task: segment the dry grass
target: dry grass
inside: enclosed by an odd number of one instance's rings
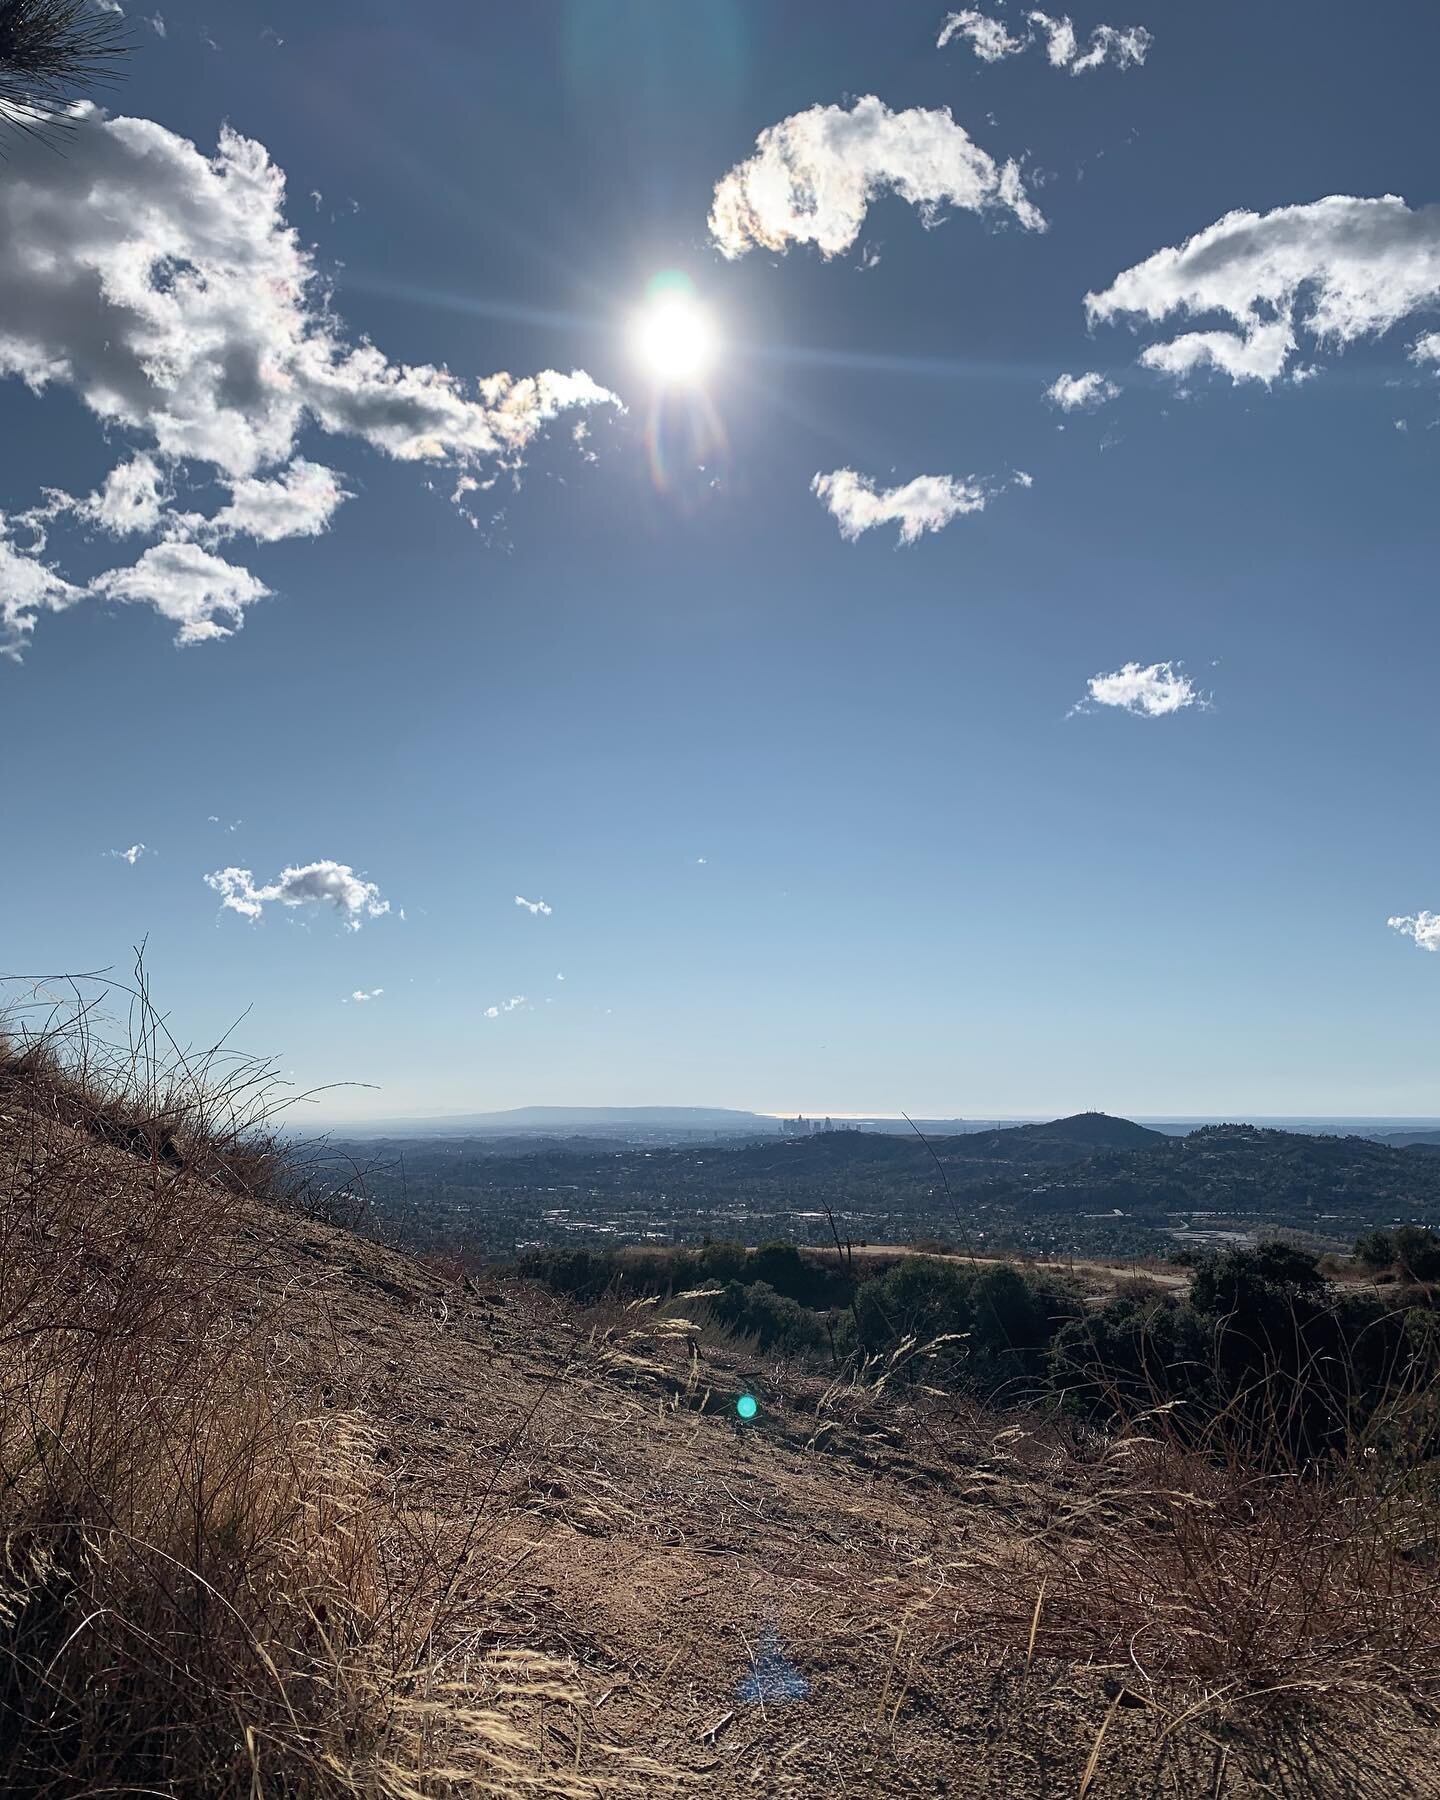
[[[977,1614],[997,1640],[1026,1645],[1025,1662],[1048,1657],[1105,1671],[1126,1703],[1150,1706],[1173,1730],[1260,1723],[1317,1701],[1425,1712],[1440,1690],[1440,1472],[1427,1457],[1407,1455],[1395,1416],[1328,1464],[1306,1466],[1249,1454],[1244,1434],[1182,1435],[1163,1407],[1100,1440],[1053,1451],[1063,1498],[1040,1526],[976,1561]]]
[[[129,997],[129,1030],[109,1039],[98,1030],[96,997],[76,988],[70,1005],[13,1021],[0,1059],[0,1791],[15,1797],[105,1792],[265,1796],[351,1794],[407,1800],[446,1792],[579,1795],[666,1791],[662,1768],[608,1751],[593,1727],[586,1755],[586,1697],[570,1664],[534,1651],[480,1652],[469,1574],[487,1490],[477,1483],[465,1531],[408,1506],[382,1458],[381,1429],[292,1318],[283,1280],[285,1201],[294,1202],[271,1131],[277,1087],[271,1068],[217,1048],[193,1058],[173,1045],[147,995],[142,969]]]

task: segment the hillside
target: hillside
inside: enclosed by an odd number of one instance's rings
[[[1440,1222],[1440,1157],[1424,1146],[1394,1147],[1360,1136],[1331,1137],[1241,1125],[1205,1127],[1180,1139],[1098,1113],[1063,1120],[943,1138],[848,1131],[729,1144],[612,1147],[600,1141],[403,1140],[335,1145],[336,1155],[366,1169],[370,1191],[386,1217],[412,1240],[481,1242],[494,1252],[546,1241],[666,1241],[714,1233],[759,1243],[775,1236],[829,1242],[828,1209],[847,1236],[877,1242],[948,1240],[963,1245],[1099,1257],[1166,1255],[1177,1237],[1216,1229],[1249,1236],[1279,1230],[1304,1233],[1325,1245],[1346,1250],[1363,1231],[1401,1221]]]
[[[1036,1415],[999,1413],[898,1380],[792,1364],[696,1321],[682,1302],[583,1314],[501,1273],[478,1278],[371,1243],[313,1214],[324,1194],[282,1196],[264,1148],[77,1099],[64,1081],[20,1079],[0,1061],[1,1429],[11,1570],[1,1622],[12,1660],[0,1691],[0,1777],[8,1794],[85,1790],[251,1794],[796,1794],[1107,1794],[1424,1793],[1439,1744],[1410,1701],[1359,1677],[1352,1623],[1329,1625],[1327,1572],[1302,1611],[1253,1614],[1249,1639],[1228,1640],[1229,1616],[1254,1602],[1237,1550],[1258,1541],[1255,1505],[1206,1525],[1205,1582],[1192,1589],[1177,1558],[1173,1504],[1155,1511],[1143,1447],[1080,1446]],[[755,1423],[741,1426],[733,1402],[744,1391],[760,1399]]]

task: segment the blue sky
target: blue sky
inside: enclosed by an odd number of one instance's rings
[[[314,2],[300,19],[242,0],[218,11],[162,0],[163,38],[136,9],[128,77],[64,157],[25,149],[0,168],[1,603],[24,620],[0,669],[3,960],[24,975],[126,966],[139,939],[180,1032],[207,1039],[249,1006],[241,1038],[305,1083],[355,1081],[326,1111],[391,1115],[540,1103],[703,1103],[815,1112],[1436,1113],[1440,965],[1422,916],[1440,906],[1433,810],[1435,577],[1440,249],[1430,88],[1440,15],[1310,4],[1105,7],[1073,16],[1080,58],[1100,24],[1149,32],[1142,60],[1059,67],[1022,6],[979,8],[1025,48],[986,62],[942,6],[587,0],[522,7]],[[659,272],[680,271],[720,343],[700,385],[664,385],[636,349],[634,323]],[[202,292],[130,390],[109,363],[135,318],[114,283],[129,268],[157,319],[188,280]],[[806,218],[769,211],[758,137],[772,129],[820,197]],[[140,457],[157,482],[145,531],[121,531],[99,500],[107,473]],[[734,169],[763,244],[706,223]],[[248,150],[205,174],[224,126],[254,142],[287,183],[280,203]],[[1239,209],[1257,216],[1220,246],[1153,263]],[[480,399],[475,380],[547,370],[564,382]],[[1046,399],[1060,375],[1095,375],[1086,405]],[[175,647],[183,610],[228,634]],[[314,276],[292,293],[273,271],[303,253]],[[1397,198],[1390,208],[1318,210],[1324,197]],[[872,490],[891,521],[850,535]],[[944,177],[950,197],[928,208],[904,195]],[[1090,680],[1139,667],[1085,705]],[[228,580],[244,621],[212,606]],[[304,486],[302,536],[283,483]]]

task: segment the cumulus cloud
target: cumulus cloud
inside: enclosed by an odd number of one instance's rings
[[[1440,914],[1422,910],[1413,915],[1393,916],[1386,921],[1389,927],[1411,938],[1419,948],[1433,953],[1440,950]]]
[[[80,500],[58,489],[47,490],[46,503],[31,509],[24,517],[32,529],[42,529],[53,520],[68,513],[110,535],[153,534],[161,527],[171,495],[166,476],[154,458],[140,451],[111,469],[100,488]]]
[[[344,1003],[365,1003],[382,996],[384,992],[383,987],[378,987],[372,990],[354,990]]]
[[[527,909],[533,916],[551,916],[554,908],[543,900],[533,901],[516,894],[514,902],[517,906]]]
[[[1089,371],[1079,376],[1063,373],[1045,391],[1045,399],[1067,413],[1079,410],[1093,410],[1117,397],[1121,391],[1119,386],[1098,372]]]
[[[175,642],[184,646],[227,637],[242,626],[245,609],[271,593],[251,572],[229,563],[193,543],[184,541],[150,546],[133,566],[106,572],[92,583],[89,591],[103,598],[132,603],[146,603],[178,626]]]
[[[892,522],[898,526],[900,544],[913,544],[924,532],[938,532],[958,516],[982,511],[1006,485],[1032,486],[1032,477],[1017,470],[1009,482],[997,483],[945,475],[923,475],[890,489],[879,489],[873,479],[846,468],[814,476],[810,488],[836,520],[843,538],[854,542],[863,532]]]
[[[123,850],[112,849],[109,853],[111,858],[123,861],[133,867],[143,855],[147,853],[147,846],[142,842],[138,842]]]
[[[1340,348],[1359,339],[1379,336],[1414,313],[1440,304],[1440,205],[1412,209],[1399,197],[1361,198],[1337,195],[1306,204],[1284,207],[1262,214],[1235,210],[1177,247],[1165,248],[1120,274],[1106,290],[1086,295],[1085,306],[1091,325],[1126,318],[1157,323],[1172,316],[1223,315],[1236,328],[1193,331],[1147,347],[1139,360],[1146,365],[1180,377],[1205,367],[1219,369],[1235,383],[1252,380],[1270,384],[1283,374],[1303,335],[1317,348]]]
[[[1095,706],[1115,707],[1142,717],[1159,718],[1195,706],[1205,708],[1209,703],[1175,662],[1166,661],[1143,666],[1131,661],[1117,671],[1091,677],[1087,684],[1087,695],[1071,711],[1084,712]]]
[[[216,539],[243,535],[264,542],[322,534],[341,503],[350,497],[333,469],[298,457],[274,478],[244,477],[230,483],[231,501],[201,527]]]
[[[919,208],[924,226],[939,224],[945,206],[978,213],[996,209],[1014,215],[1027,229],[1043,229],[1046,223],[1025,192],[1017,163],[999,164],[971,139],[946,108],[891,111],[875,96],[864,96],[848,108],[816,105],[760,132],[755,155],[731,170],[716,186],[708,227],[724,256],[735,259],[755,246],[783,252],[792,243],[814,243],[827,259],[855,244],[872,201],[891,191]]]
[[[1425,333],[1413,345],[1410,354],[1412,360],[1419,364],[1430,363],[1440,363],[1440,331]]]
[[[1154,38],[1144,27],[1117,28],[1103,23],[1093,29],[1087,47],[1082,51],[1075,26],[1068,16],[1053,16],[1036,9],[1025,14],[1029,28],[1021,35],[1013,36],[999,19],[972,9],[949,14],[937,40],[941,49],[957,39],[967,42],[978,59],[992,63],[1024,52],[1040,38],[1044,40],[1049,64],[1077,76],[1108,63],[1121,70],[1142,65]]]
[[[484,1017],[492,1019],[497,1018],[504,1014],[510,1013],[526,1004],[526,995],[517,995],[497,1004],[487,1007],[484,1011]]]
[[[207,885],[222,896],[222,907],[253,921],[260,919],[266,905],[274,903],[286,908],[330,908],[341,918],[347,929],[359,931],[365,918],[379,917],[390,911],[390,902],[382,898],[376,885],[360,877],[350,866],[327,859],[302,866],[288,866],[272,884],[256,885],[252,871],[231,866],[204,876]]]
[[[346,492],[334,471],[295,455],[302,430],[350,435],[389,457],[469,467],[482,463],[514,468],[542,427],[566,410],[619,402],[582,371],[491,375],[469,382],[438,365],[392,363],[376,345],[349,337],[331,307],[311,254],[285,219],[283,175],[262,145],[225,128],[213,157],[153,121],[107,116],[89,104],[76,109],[64,156],[24,135],[12,146],[0,192],[0,242],[7,244],[5,279],[0,286],[0,377],[14,376],[34,391],[70,388],[104,428],[132,433],[141,441],[97,493],[82,501],[54,491],[27,519],[35,541],[9,553],[34,560],[43,550],[43,526],[64,511],[113,533],[144,532],[205,544],[239,535],[268,541],[322,531]],[[24,591],[0,588],[7,642],[13,653],[41,611],[74,601],[78,590],[43,580],[32,568],[23,572]],[[231,500],[213,519],[171,511],[170,479],[189,469],[229,485]],[[103,577],[92,592],[111,593],[115,582]]]

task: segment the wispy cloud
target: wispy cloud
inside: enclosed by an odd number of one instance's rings
[[[1080,410],[1095,410],[1117,397],[1121,391],[1118,385],[1097,371],[1089,371],[1079,376],[1063,373],[1045,391],[1046,400],[1066,413]]]
[[[1177,663],[1166,661],[1143,666],[1132,661],[1113,673],[1099,674],[1088,679],[1086,696],[1072,708],[1072,713],[1082,713],[1101,706],[1121,709],[1141,717],[1158,718],[1192,707],[1209,708],[1208,698],[1196,688]]]
[[[484,1017],[493,1019],[508,1014],[527,1004],[526,995],[517,995],[497,1004],[487,1007],[484,1011]]]
[[[1418,947],[1432,953],[1440,951],[1440,914],[1421,909],[1417,914],[1390,917],[1387,922],[1389,927],[1411,938]]]
[[[348,930],[359,931],[364,919],[380,917],[390,911],[390,901],[383,899],[377,886],[357,875],[351,866],[324,859],[307,865],[286,867],[274,882],[257,886],[251,870],[229,867],[204,876],[206,884],[222,896],[222,907],[253,921],[260,919],[266,906],[273,903],[285,908],[328,908],[339,916]]]
[[[1399,197],[1366,198],[1337,195],[1264,213],[1234,211],[1176,247],[1165,248],[1121,273],[1107,289],[1086,295],[1085,308],[1091,325],[1123,319],[1159,322],[1175,314],[1193,317],[1219,314],[1236,328],[1197,330],[1145,347],[1141,364],[1181,378],[1210,367],[1228,375],[1232,382],[1257,381],[1269,385],[1282,375],[1306,335],[1311,354],[1382,334],[1440,299],[1440,205],[1411,210]]]
[[[532,901],[518,894],[513,898],[516,905],[529,911],[532,916],[543,916],[548,917],[553,914],[553,907],[543,900]]]
[[[898,525],[900,544],[912,544],[925,532],[938,532],[958,516],[983,511],[995,495],[1011,485],[1031,486],[1031,476],[1020,470],[1000,482],[943,475],[922,475],[894,488],[880,489],[872,479],[847,468],[815,475],[810,488],[837,521],[842,537],[851,542],[870,529],[892,523]]]
[[[1084,49],[1072,20],[1066,15],[1053,16],[1034,9],[1025,15],[1029,30],[1013,36],[999,18],[971,9],[951,13],[943,23],[937,42],[942,49],[955,40],[966,42],[980,60],[991,63],[1022,53],[1043,38],[1049,64],[1077,76],[1108,64],[1120,70],[1142,66],[1154,39],[1145,27],[1116,28],[1105,23],[1094,27]]]
[[[951,13],[944,21],[937,42],[940,49],[955,41],[967,42],[979,60],[992,63],[1023,52],[1033,40],[1031,33],[1013,37],[1002,21],[971,9]]]
[[[849,107],[815,106],[766,129],[758,136],[756,154],[730,171],[716,187],[708,226],[723,255],[735,259],[756,246],[782,252],[792,243],[813,243],[827,259],[850,248],[859,236],[870,203],[891,192],[917,207],[927,228],[939,222],[946,206],[977,213],[996,210],[1010,214],[1028,229],[1044,230],[1045,220],[1026,195],[1017,163],[999,164],[971,139],[946,108],[893,112],[874,96],[865,96]]]
[[[347,1000],[342,1000],[342,1004],[354,1003],[359,1004],[370,1002],[382,996],[385,990],[381,986],[371,990],[355,990],[349,995]]]
[[[112,849],[109,853],[111,858],[123,861],[133,867],[143,855],[147,854],[147,846],[142,842],[138,842],[123,850]]]

